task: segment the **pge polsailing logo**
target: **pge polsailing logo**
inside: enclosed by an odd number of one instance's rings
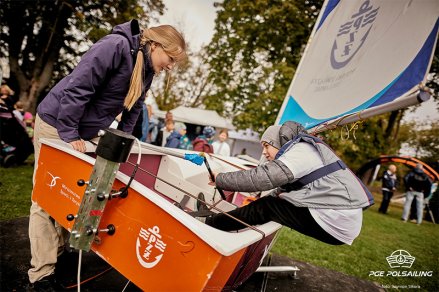
[[[391,255],[386,257],[387,262],[391,269],[395,269],[399,269],[398,270],[378,271],[370,271],[369,276],[378,277],[433,277],[433,271],[404,270],[399,270],[401,268],[406,269],[410,269],[417,258],[411,255],[407,250],[398,249],[391,253]]]
[[[388,263],[391,268],[401,268],[399,267],[407,268],[411,268],[411,267],[415,260],[415,257],[411,256],[410,253],[404,250],[395,250],[390,256],[386,257],[386,259]]]

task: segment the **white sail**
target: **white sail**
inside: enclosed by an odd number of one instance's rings
[[[396,106],[407,105],[407,97],[416,94],[420,84],[424,84],[430,65],[436,43],[439,23],[439,0],[400,0],[396,1],[380,0],[350,1],[328,0],[323,7],[279,114],[276,123],[292,120],[302,123],[308,129],[335,119],[377,107],[381,108],[388,103],[397,104],[400,98],[405,101]]]

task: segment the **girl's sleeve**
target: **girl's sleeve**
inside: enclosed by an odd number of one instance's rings
[[[79,122],[84,113],[87,103],[94,99],[105,84],[109,74],[114,70],[118,68],[123,58],[123,53],[127,48],[127,41],[123,36],[115,35],[108,35],[93,45],[83,56],[81,60],[70,75],[67,86],[63,90],[63,96],[60,101],[60,109],[57,119],[57,126],[58,132],[63,141],[69,142],[80,139],[78,128]]]

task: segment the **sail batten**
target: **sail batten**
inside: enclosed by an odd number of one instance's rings
[[[347,1],[327,0],[322,9],[295,75],[275,123],[282,123],[288,120],[294,120],[305,125],[308,129],[335,119],[347,116],[389,103],[415,92],[424,84],[428,73],[437,39],[439,23],[439,2],[435,0],[413,0],[387,1],[383,0]]]

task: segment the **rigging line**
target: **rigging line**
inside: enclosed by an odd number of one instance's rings
[[[215,210],[221,213],[249,228],[259,233],[265,238],[266,236],[264,232],[253,226],[252,226],[245,222],[223,211],[214,205],[211,204],[198,198],[197,196],[193,195],[177,186],[162,179],[150,172],[145,169],[138,167],[139,170],[153,177],[174,188],[194,199],[203,203]],[[129,164],[135,167],[135,164],[129,161],[125,162]]]
[[[79,252],[79,256],[78,254],[79,259],[78,262],[77,279],[77,291],[80,292],[81,288],[80,290],[81,283],[80,276],[81,272],[82,256],[82,251],[80,248]]]
[[[342,121],[348,117],[349,117],[353,114],[350,114],[346,115],[331,123],[330,124],[336,123],[335,124],[335,128],[337,128]]]
[[[352,127],[351,126],[350,132],[351,130],[354,138],[354,140],[356,140],[356,134],[355,136],[356,131],[360,128],[359,127],[363,122],[363,120],[359,119],[361,120],[356,121]]]
[[[341,140],[343,140],[344,141],[349,139],[349,129],[347,125],[343,125],[340,129],[340,136]],[[346,133],[346,137],[344,137],[344,130]]]
[[[128,281],[124,287],[122,291],[123,292],[125,291],[128,286],[131,282],[129,279]]]
[[[208,155],[223,162],[241,170],[247,170],[247,168],[242,167],[238,165],[228,161],[222,158],[221,158],[214,154],[210,154]]]
[[[110,267],[105,270],[99,273],[84,280],[80,283],[81,285],[86,283],[99,277],[111,270],[114,268],[112,267]],[[69,286],[64,287],[64,285],[62,288],[67,290],[70,289],[74,288],[78,286],[78,284],[74,284]]]

